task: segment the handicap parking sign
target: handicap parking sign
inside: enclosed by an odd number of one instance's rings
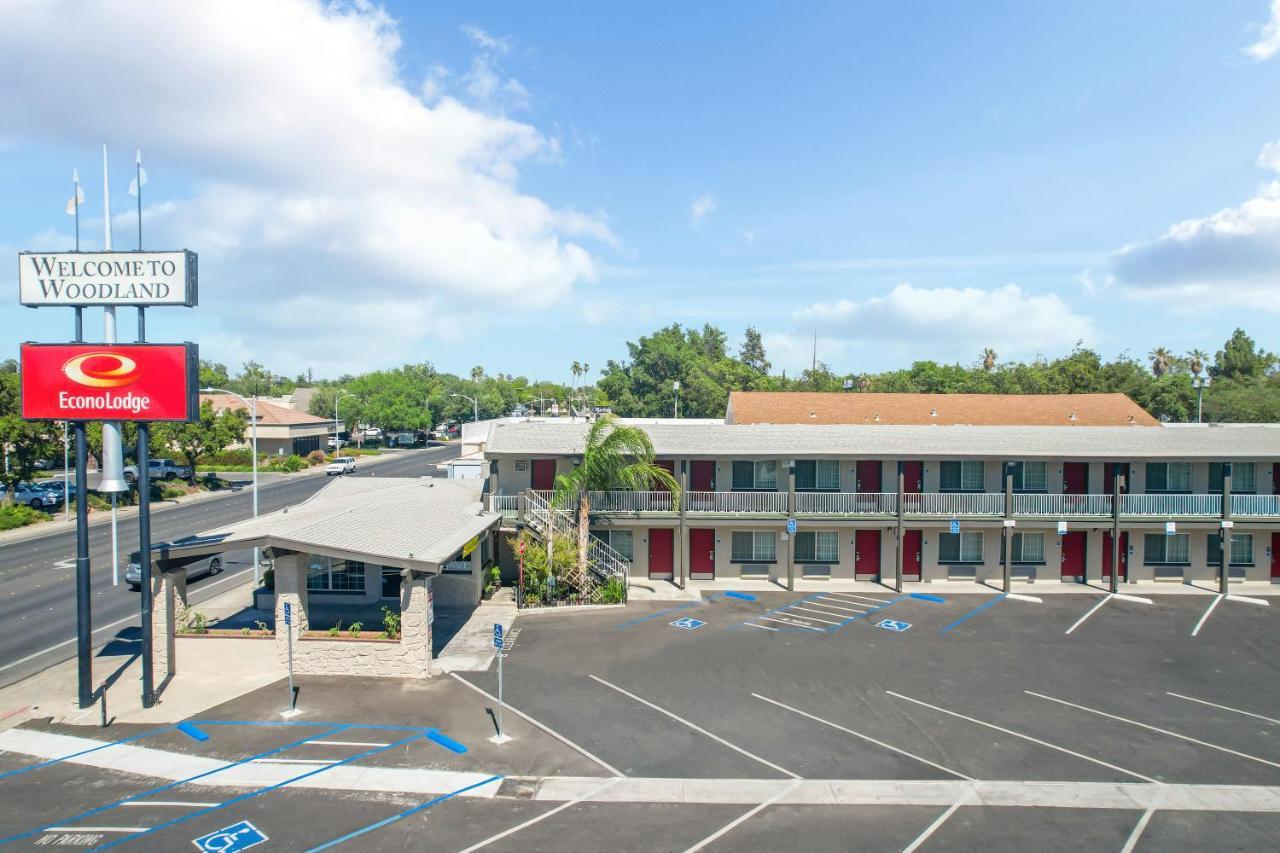
[[[960,522],[954,518],[950,523],[950,533],[954,535],[960,533]]]
[[[192,840],[195,846],[206,853],[237,853],[267,841],[268,837],[249,821],[245,820]]]
[[[500,622],[493,625],[493,647],[501,649],[503,646],[503,628]]]
[[[705,625],[705,621],[696,619],[691,617],[685,617],[672,622],[672,626],[688,630],[694,630]]]
[[[911,627],[910,623],[903,622],[889,619],[883,619],[875,626],[883,629],[896,632],[905,632]]]

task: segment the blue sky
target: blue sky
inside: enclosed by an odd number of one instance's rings
[[[925,358],[972,363],[987,344],[1009,359],[1064,354],[1079,339],[1109,355],[1161,346],[1215,350],[1238,324],[1276,350],[1280,254],[1280,2],[1167,3],[444,4],[322,5],[301,0],[205,5],[99,2],[30,4],[0,0],[0,187],[0,250],[67,247],[71,222],[62,212],[73,166],[86,182],[85,248],[101,245],[101,143],[111,145],[117,247],[134,234],[126,171],[139,144],[150,173],[144,218],[149,247],[188,247],[201,253],[201,307],[152,312],[151,336],[197,340],[204,356],[234,365],[253,357],[280,372],[333,374],[426,359],[455,372],[483,363],[489,370],[567,379],[569,362],[625,358],[625,342],[670,322],[719,324],[735,341],[749,323],[763,331],[774,366],[793,372],[809,363],[816,330],[819,358],[840,372],[885,369]],[[66,312],[22,310],[14,301],[0,313],[0,331],[11,341],[65,337]]]

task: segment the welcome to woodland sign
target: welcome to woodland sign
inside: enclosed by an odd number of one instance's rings
[[[20,303],[29,307],[122,305],[133,306],[171,305],[192,307],[197,304],[197,254],[187,250],[160,252],[74,252],[52,253],[24,252],[19,254]]]

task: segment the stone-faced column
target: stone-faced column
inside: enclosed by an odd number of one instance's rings
[[[282,665],[288,666],[288,634],[285,627],[284,606],[287,602],[291,607],[291,619],[296,651],[298,638],[308,629],[307,607],[308,599],[306,586],[307,566],[303,554],[288,554],[274,558],[276,599],[275,610],[275,633],[277,653]]]
[[[158,568],[152,572],[152,608],[153,672],[158,685],[168,677],[176,673],[176,634],[178,627],[178,613],[186,609],[187,599],[186,568],[163,570]]]
[[[432,652],[432,623],[433,616],[432,575],[414,573],[401,584],[401,637],[399,653],[399,672],[389,673],[406,677],[429,677]]]

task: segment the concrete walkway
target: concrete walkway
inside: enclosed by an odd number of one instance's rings
[[[445,627],[445,622],[451,617],[465,620],[439,652],[431,667],[433,674],[460,671],[483,671],[488,669],[496,654],[493,644],[493,624],[498,623],[503,625],[505,635],[509,637],[518,612],[512,587],[500,587],[491,599],[483,601],[467,615],[463,613],[453,614],[443,608],[437,611],[433,631],[450,630],[452,626]]]

